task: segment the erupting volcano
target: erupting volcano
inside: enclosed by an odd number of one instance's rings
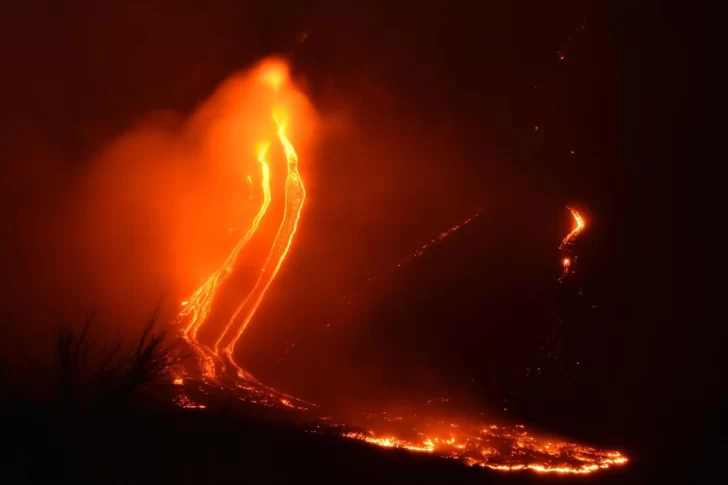
[[[284,99],[291,93],[299,94],[289,76],[287,66],[282,61],[269,61],[254,71],[255,81],[262,85],[268,102],[261,120],[246,120],[249,124],[272,127],[269,134],[256,142],[258,173],[242,177],[239,184],[243,188],[258,187],[260,204],[249,226],[222,263],[183,304],[177,320],[182,337],[195,352],[200,369],[181,369],[172,376],[174,384],[182,387],[199,375],[199,385],[213,385],[255,403],[300,411],[305,419],[320,423],[310,432],[320,432],[321,426],[342,436],[385,447],[396,447],[461,460],[466,463],[498,470],[527,470],[562,473],[587,473],[625,463],[628,459],[619,453],[536,436],[525,430],[524,426],[495,424],[449,410],[433,410],[425,405],[422,409],[393,413],[369,413],[354,417],[342,417],[333,412],[326,416],[312,414],[311,405],[260,383],[235,360],[236,345],[245,333],[292,248],[304,207],[306,192],[298,167],[299,157],[286,129],[297,119]],[[239,296],[239,302],[229,318],[221,326],[213,317],[213,309],[221,289],[230,278],[247,248],[254,240],[265,247],[263,262],[249,290]],[[397,268],[418,257],[430,246],[439,243],[477,217],[479,213],[446,231],[405,258]],[[578,211],[570,209],[577,226],[563,240],[561,248],[569,247],[586,226]],[[276,172],[277,166],[272,161],[272,147],[280,145],[285,157],[285,176]],[[204,409],[206,404],[196,404],[180,391],[178,405],[190,409]],[[263,224],[276,226],[273,238],[261,233]],[[216,333],[210,343],[201,338],[203,327]],[[565,255],[563,262],[565,273],[569,271],[573,260]],[[282,181],[282,191],[278,192],[272,186],[275,180]],[[283,207],[280,211],[272,210],[274,206]]]
[[[199,339],[199,330],[208,320],[215,297],[221,285],[233,271],[241,251],[257,233],[261,222],[265,218],[272,200],[271,181],[271,167],[267,157],[270,145],[268,140],[261,141],[257,160],[260,168],[261,205],[249,228],[235,246],[220,268],[216,271],[184,302],[177,321],[184,326],[182,336],[197,353],[205,377],[216,381],[218,373],[216,366],[224,371],[226,362],[235,368],[239,377],[249,381],[256,380],[233,360],[233,350],[258,308],[266,292],[275,278],[290,248],[301,214],[306,194],[302,179],[298,171],[298,154],[286,134],[286,113],[277,95],[283,88],[290,89],[287,66],[279,61],[270,61],[262,65],[257,72],[257,78],[273,95],[273,103],[270,109],[270,119],[274,121],[276,126],[275,134],[285,153],[287,171],[284,190],[284,210],[277,233],[254,285],[232,316],[212,347],[201,343]],[[252,177],[246,176],[247,183]]]

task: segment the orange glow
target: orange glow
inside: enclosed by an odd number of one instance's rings
[[[173,400],[174,404],[181,408],[186,409],[206,409],[207,405],[199,404],[195,403],[187,397],[184,393],[179,393]]]
[[[198,332],[208,320],[217,294],[224,282],[229,278],[240,258],[242,250],[257,234],[263,220],[272,217],[268,212],[272,199],[271,183],[272,169],[268,159],[269,141],[260,141],[253,143],[257,151],[261,200],[258,210],[244,235],[236,244],[218,269],[208,277],[190,297],[182,302],[177,321],[182,327],[181,335],[196,353],[204,379],[220,383],[218,371],[225,371],[226,363],[231,365],[239,378],[261,385],[247,372],[233,361],[233,351],[235,346],[257,311],[268,289],[277,275],[290,249],[299,221],[306,194],[303,181],[298,170],[298,155],[287,133],[288,119],[302,119],[306,105],[301,94],[291,85],[287,63],[278,59],[268,59],[252,71],[251,80],[255,90],[254,111],[250,113],[251,118],[241,122],[244,117],[237,114],[235,99],[226,100],[224,107],[229,117],[256,137],[261,136],[275,135],[285,154],[287,174],[285,180],[283,214],[273,241],[253,287],[246,295],[227,323],[210,346],[200,341]],[[234,135],[215,147],[227,154],[229,149],[219,145],[238,143],[238,139]],[[255,185],[250,175],[241,176],[241,185],[249,187]],[[236,95],[240,92],[234,86],[225,88]],[[300,131],[305,132],[311,128],[304,126]]]
[[[570,249],[576,239],[583,231],[586,227],[586,223],[580,213],[571,207],[567,207],[571,214],[574,221],[574,225],[572,229],[564,238],[559,248],[565,254],[561,262],[564,270],[558,280],[560,283],[563,282],[567,275],[574,272],[574,266],[576,259],[569,256]]]
[[[264,64],[261,70],[260,79],[275,91],[278,92],[288,79],[288,66],[283,62],[275,60],[271,60]]]

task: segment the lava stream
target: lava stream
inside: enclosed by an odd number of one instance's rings
[[[236,310],[222,334],[215,344],[215,350],[217,354],[221,346],[224,353],[231,363],[235,365],[232,354],[235,346],[255,314],[266,292],[275,278],[289,250],[298,225],[306,194],[303,182],[298,171],[298,157],[293,146],[285,134],[285,124],[276,114],[275,119],[278,126],[278,136],[286,156],[288,173],[285,185],[285,210],[282,222],[266,261],[255,285],[244,301]],[[240,373],[242,369],[236,365]]]
[[[453,422],[444,418],[427,418],[421,414],[414,425],[400,415],[390,416],[383,419],[403,426],[410,438],[403,438],[392,432],[377,433],[370,428],[367,432],[353,431],[343,434],[347,438],[361,440],[374,445],[386,448],[401,448],[416,452],[427,452],[446,458],[460,460],[469,465],[501,471],[512,471],[529,470],[544,473],[571,474],[586,474],[627,463],[628,459],[618,451],[606,451],[586,446],[538,436],[527,431],[523,425],[506,426],[457,420]],[[381,423],[370,423],[370,427],[383,427]]]

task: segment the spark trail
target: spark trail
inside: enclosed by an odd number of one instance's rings
[[[479,209],[475,214],[456,225],[443,232],[408,255],[393,267],[386,273],[393,273],[401,269],[413,260],[423,256],[428,249],[443,242],[448,237],[452,234],[470,223],[480,215],[481,211]],[[348,301],[349,304],[356,302],[359,297],[365,295],[365,290],[357,290]],[[377,275],[369,277],[366,281],[366,283],[371,283],[377,280]]]

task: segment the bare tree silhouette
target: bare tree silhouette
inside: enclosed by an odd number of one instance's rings
[[[56,340],[60,383],[60,397],[63,402],[70,405],[106,405],[123,404],[143,386],[161,376],[170,367],[187,358],[174,343],[166,345],[166,331],[156,329],[159,311],[155,309],[148,321],[133,351],[124,351],[124,342],[118,341],[109,348],[100,348],[95,345],[90,336],[92,325],[97,316],[92,313],[87,319],[79,333],[68,326],[61,329]]]

